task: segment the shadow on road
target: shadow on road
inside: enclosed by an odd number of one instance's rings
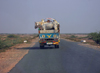
[[[42,48],[35,46],[31,47],[17,48],[18,49],[26,49],[35,50],[46,49],[57,49],[55,47],[51,47],[50,45],[50,47],[46,47]]]
[[[60,48],[56,48],[53,46],[45,46],[44,48],[40,48],[39,45],[38,41],[36,44],[35,42],[35,45],[31,47],[29,47],[17,48],[15,49],[26,49],[35,50],[48,49],[58,49]]]

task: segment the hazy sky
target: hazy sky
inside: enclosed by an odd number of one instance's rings
[[[61,29],[61,33],[88,33],[98,31],[100,31],[100,0],[0,0],[0,33],[38,33],[37,29],[34,29],[34,22],[39,21],[41,21],[41,19],[47,18],[49,17],[54,18],[60,23]]]

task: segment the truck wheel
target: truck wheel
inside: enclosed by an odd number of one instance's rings
[[[41,44],[40,42],[40,47],[41,49],[44,48],[44,44]]]
[[[45,47],[44,46],[40,46],[41,49]]]
[[[55,45],[55,48],[59,48],[59,45]]]

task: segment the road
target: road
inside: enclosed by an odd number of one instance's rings
[[[46,47],[47,48],[41,49],[40,50],[39,45],[38,41],[32,48],[27,48],[25,49],[29,49],[29,53],[23,57],[23,59],[18,62],[20,63],[16,64],[16,66],[8,73],[100,73],[100,51],[99,51],[89,48],[78,45],[78,43],[74,42],[64,41],[66,40],[61,39],[60,46],[60,48],[58,49]]]

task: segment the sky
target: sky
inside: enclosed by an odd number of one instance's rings
[[[57,20],[60,24],[60,29],[61,33],[87,33],[96,32],[100,31],[100,0],[0,0],[0,33],[38,33],[38,29],[36,29],[34,28],[35,22],[40,21],[41,21],[41,19],[49,18],[53,18]]]

